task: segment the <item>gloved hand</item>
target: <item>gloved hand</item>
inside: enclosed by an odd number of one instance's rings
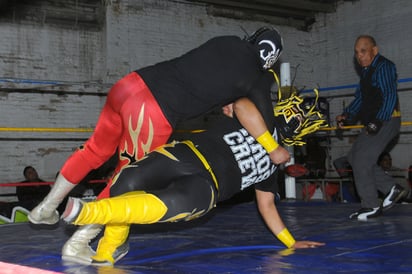
[[[369,122],[366,127],[366,130],[369,135],[376,135],[379,131],[382,126],[382,122],[378,120],[374,120],[374,121]]]

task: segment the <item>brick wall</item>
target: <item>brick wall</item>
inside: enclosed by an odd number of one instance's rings
[[[216,35],[232,34],[244,36],[243,28],[250,33],[264,23],[209,16],[204,6],[187,2],[158,0],[100,1],[85,1],[74,8],[73,4],[49,6],[53,1],[34,1],[20,17],[6,16],[0,20],[0,117],[0,127],[93,127],[105,100],[105,94],[113,83],[123,75],[137,68],[180,55]],[[412,75],[409,63],[411,55],[410,48],[412,36],[407,35],[412,5],[409,1],[362,0],[353,2],[340,2],[336,13],[320,16],[310,32],[302,32],[290,27],[278,26],[284,37],[285,49],[280,62],[291,62],[292,77],[296,75],[295,85],[300,88],[327,87],[354,84],[358,80],[352,65],[353,41],[358,34],[366,32],[376,36],[382,53],[397,64],[400,78],[406,78]],[[0,131],[0,182],[23,180],[22,171],[25,165],[34,165],[43,179],[51,180],[69,155],[91,133],[44,133]],[[412,120],[411,114],[407,107],[410,101],[409,90],[402,93],[402,108],[405,120]],[[332,117],[341,111],[342,100],[348,103],[351,97],[330,100]],[[344,152],[348,146],[347,141],[339,142],[333,139],[332,146],[333,157]],[[395,153],[394,164],[403,166],[412,161],[409,155]],[[406,151],[411,142],[409,135],[405,134],[399,151]],[[62,14],[72,14],[64,20],[56,20]],[[322,93],[323,96],[337,95],[338,91]],[[352,90],[339,91],[350,95]],[[403,87],[412,86],[407,83]],[[37,13],[29,12],[34,9]]]

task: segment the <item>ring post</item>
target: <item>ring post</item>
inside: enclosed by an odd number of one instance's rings
[[[296,182],[294,177],[289,176],[285,173],[285,193],[286,199],[296,199]],[[281,63],[280,68],[281,87],[291,86],[290,73],[290,63]],[[295,164],[294,151],[294,146],[286,146],[285,148],[287,149],[290,155],[290,161],[284,165],[286,167],[290,165]]]

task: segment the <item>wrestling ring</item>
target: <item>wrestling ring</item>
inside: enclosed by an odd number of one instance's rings
[[[27,222],[27,210],[17,208],[0,227],[0,273],[31,273],[35,274],[58,273],[117,273],[121,274],[138,273],[237,273],[242,274],[271,273],[412,273],[412,255],[410,251],[412,243],[411,229],[412,223],[412,204],[399,203],[382,217],[363,222],[348,219],[349,214],[359,208],[359,203],[327,202],[323,200],[306,202],[295,200],[281,200],[276,203],[286,225],[297,240],[311,240],[325,242],[325,246],[315,249],[288,250],[268,231],[258,213],[254,202],[221,205],[206,216],[191,222],[183,223],[144,225],[134,225],[131,230],[129,253],[112,267],[98,267],[67,263],[61,259],[61,248],[76,228],[61,221],[57,226],[49,227],[35,226]],[[92,128],[34,128],[1,127],[0,131],[18,132],[93,132]],[[327,127],[323,131],[335,131],[336,127]],[[1,186],[15,186],[19,183],[6,183]],[[412,122],[403,122],[401,126],[411,126]],[[361,126],[349,126],[344,129],[357,129]],[[95,248],[98,242],[94,241],[90,244]]]

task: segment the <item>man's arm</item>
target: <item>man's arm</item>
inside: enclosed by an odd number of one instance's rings
[[[381,106],[376,115],[376,118],[382,121],[390,120],[394,110],[398,101],[397,94],[397,77],[396,66],[392,63],[388,62],[384,62],[375,73],[376,73],[376,77],[379,89],[382,93],[382,102]]]
[[[256,198],[259,211],[266,224],[271,232],[276,235],[279,240],[289,248],[312,248],[324,245],[324,243],[317,242],[311,241],[296,241],[286,228],[277,210],[275,203],[275,198],[273,193],[269,192],[263,191],[256,189]]]
[[[243,97],[234,102],[233,109],[235,113],[237,118],[245,129],[263,146],[268,153],[271,159],[274,164],[280,164],[288,162],[290,160],[290,156],[288,151],[277,143],[273,138],[269,132],[265,122],[262,116],[257,108],[253,102],[247,98]]]

